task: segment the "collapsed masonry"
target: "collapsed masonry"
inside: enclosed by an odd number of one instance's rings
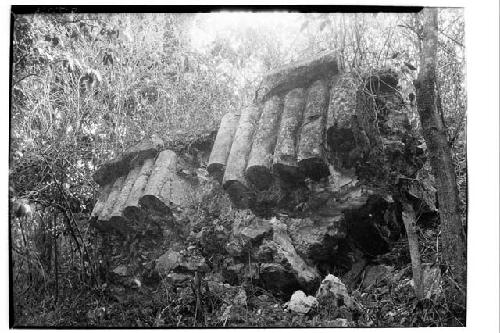
[[[419,172],[424,164],[425,159],[419,136],[411,127],[406,107],[397,89],[398,77],[392,70],[377,71],[363,77],[354,88],[345,81],[347,76],[339,72],[335,54],[327,53],[318,57],[284,67],[267,75],[259,86],[254,103],[239,114],[227,114],[222,120],[209,161],[208,172],[220,182],[236,208],[250,209],[254,215],[250,220],[235,223],[231,239],[226,248],[233,258],[233,265],[229,265],[227,271],[234,271],[237,277],[255,271],[265,287],[287,293],[300,288],[307,291],[315,290],[322,276],[333,271],[342,271],[347,284],[355,282],[362,272],[367,257],[373,257],[388,252],[392,245],[404,232],[401,220],[401,199],[413,201],[421,212],[435,214],[435,191],[430,185],[424,189],[421,185]]]
[[[222,120],[210,158],[208,168],[209,173],[221,181],[236,207],[245,208],[251,206],[253,199],[253,189],[260,191],[268,189],[273,182],[272,173],[289,182],[298,182],[308,177],[316,181],[330,174],[325,154],[324,139],[328,113],[333,113],[333,106],[330,102],[330,89],[334,88],[339,74],[335,54],[328,53],[315,59],[283,68],[266,76],[257,91],[255,104],[244,109],[240,114],[226,114]]]
[[[100,194],[91,215],[92,226],[101,231],[115,231],[122,235],[130,234],[139,230],[147,223],[162,224],[160,223],[174,224],[173,217],[176,210],[183,206],[188,199],[188,194],[192,187],[191,183],[178,174],[178,158],[176,153],[170,150],[162,150],[163,142],[159,140],[146,140],[128,150],[118,158],[104,164],[94,175],[94,179],[100,186]]]
[[[436,211],[433,183],[423,169],[425,156],[421,138],[409,122],[407,109],[397,91],[398,77],[393,71],[386,70],[370,73],[357,82],[339,72],[335,54],[326,53],[314,58],[278,69],[264,77],[257,91],[254,104],[245,108],[239,113],[229,113],[224,116],[210,152],[207,171],[223,186],[237,212],[229,230],[220,224],[218,216],[208,217],[208,225],[199,230],[195,228],[194,213],[187,209],[188,196],[202,189],[201,183],[189,181],[181,171],[187,167],[183,157],[165,148],[163,143],[154,141],[143,142],[100,168],[93,177],[101,187],[99,199],[92,214],[92,225],[106,235],[115,232],[122,235],[150,234],[138,242],[141,254],[132,260],[120,254],[120,246],[112,245],[108,257],[123,258],[110,263],[110,270],[126,276],[141,276],[145,281],[152,271],[184,282],[186,272],[199,271],[222,275],[224,282],[238,285],[249,279],[271,291],[288,296],[299,288],[309,292],[316,290],[323,276],[330,272],[339,272],[346,284],[354,284],[362,273],[368,259],[387,252],[403,232],[400,200],[412,202],[418,214],[433,216]],[[193,240],[197,247],[196,256],[191,255]],[[168,239],[167,234],[175,236],[176,240]],[[148,242],[156,237],[158,242]]]

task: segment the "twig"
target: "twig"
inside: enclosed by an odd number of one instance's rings
[[[31,76],[38,76],[38,74],[36,73],[31,73],[29,74],[28,74],[14,82],[13,85],[14,86],[18,84],[25,79]]]
[[[440,29],[439,33],[440,33],[458,45],[463,48],[465,48],[465,46],[460,42],[450,36],[446,34],[442,31]]]
[[[462,294],[465,298],[466,294],[465,291],[461,288],[459,284],[452,278],[454,277],[449,276],[448,278],[453,284]]]

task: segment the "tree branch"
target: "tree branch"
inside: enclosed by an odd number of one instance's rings
[[[38,76],[38,74],[36,73],[31,73],[29,74],[28,74],[14,82],[13,85],[14,86],[18,84],[25,79],[31,76]]]
[[[442,31],[440,31],[438,32],[442,34],[442,35],[446,37],[458,45],[463,48],[465,48],[465,46],[460,42],[450,36],[446,34]]]

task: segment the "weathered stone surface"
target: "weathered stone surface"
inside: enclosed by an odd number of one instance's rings
[[[144,140],[130,148],[117,158],[111,161],[104,163],[93,175],[94,180],[100,185],[102,185],[113,182],[118,177],[125,176],[131,168],[143,162],[145,160],[156,156],[163,146],[163,141],[158,138],[154,137],[151,139]]]
[[[357,88],[356,86],[358,77],[354,78],[350,73],[340,73],[339,74],[332,76],[330,80],[330,98],[327,115],[327,134],[332,127],[336,126],[340,128],[350,127],[351,118],[356,106],[356,95]]]
[[[316,294],[317,299],[324,298],[332,298],[337,306],[345,305],[348,307],[353,307],[353,302],[348,292],[346,287],[339,278],[329,273],[323,280]]]
[[[207,281],[208,288],[212,294],[226,304],[230,305],[241,306],[245,306],[247,303],[247,296],[245,291],[243,287],[232,286],[226,283],[222,283],[214,281]]]
[[[317,80],[307,91],[307,100],[304,115],[304,120],[302,126],[297,156],[299,166],[305,176],[315,180],[318,180],[329,175],[329,171],[324,153],[325,124],[325,120],[328,104],[328,90],[325,81],[321,80]]]
[[[226,162],[230,152],[234,136],[239,122],[240,116],[239,114],[227,113],[222,119],[220,125],[210,156],[207,169],[211,176],[218,180],[220,182],[222,182],[223,177],[226,166]]]
[[[192,201],[193,189],[189,182],[180,177],[174,174],[170,177],[166,178],[161,190],[160,194],[160,198],[171,208],[174,206],[178,207],[187,206]]]
[[[268,220],[257,218],[241,225],[237,223],[234,227],[233,238],[226,246],[227,251],[239,264],[228,265],[225,271],[225,278],[229,281],[243,281],[247,278],[255,279],[261,286],[278,294],[289,295],[298,288],[309,291],[316,290],[319,280],[319,275],[315,268],[307,264],[295,250],[291,240],[286,231],[286,226],[275,218]],[[249,259],[253,265],[248,266]],[[260,263],[260,267],[254,266]]]
[[[441,272],[439,267],[432,267],[426,264],[422,273],[424,293],[424,298],[430,298],[435,295],[439,296],[443,292],[442,285]]]
[[[112,272],[120,276],[127,276],[128,274],[128,267],[125,265],[119,265],[121,266],[117,266]]]
[[[331,77],[330,82],[330,87],[329,100],[326,118],[327,132],[330,128],[334,126],[337,118],[338,110],[340,106],[340,101],[335,99],[337,91],[340,89],[338,84],[340,79],[342,75],[338,74]]]
[[[181,254],[177,251],[170,249],[165,253],[158,258],[156,262],[156,270],[162,275],[166,275],[170,273],[173,268],[177,265],[181,258]]]
[[[148,159],[144,161],[144,162],[136,179],[128,197],[123,211],[123,215],[127,218],[131,220],[139,220],[143,219],[143,215],[142,210],[139,204],[139,199],[142,197],[154,164],[154,159]]]
[[[192,274],[195,272],[208,272],[208,267],[206,263],[205,258],[198,254],[188,254],[183,251],[179,251],[172,248],[157,259],[155,269],[161,274],[166,276],[170,273],[188,274]]]
[[[257,217],[250,213],[246,218],[237,219],[233,224],[233,228],[229,242],[225,246],[226,251],[234,258],[240,258],[246,262],[248,259],[248,255],[255,257],[254,253],[261,243],[264,238],[272,237],[272,225],[268,220]]]
[[[222,274],[224,281],[229,283],[233,285],[239,284],[249,280],[255,280],[255,281],[259,279],[259,263],[253,263],[247,264],[240,263],[236,264],[227,266],[222,269]]]
[[[385,265],[377,265],[375,266],[370,266],[366,267],[365,272],[364,278],[362,284],[363,288],[368,288],[376,285],[383,280],[388,278],[389,274],[393,273],[394,267]]]
[[[256,217],[248,221],[237,221],[233,227],[233,234],[237,237],[241,237],[245,240],[255,243],[257,243],[266,235],[272,233],[272,226],[269,220],[264,219]]]
[[[249,189],[245,176],[245,171],[249,154],[251,150],[254,133],[258,123],[262,109],[255,106],[249,106],[243,110],[234,138],[230,153],[227,160],[227,167],[223,179],[223,187],[228,193],[234,206],[240,208],[245,208],[249,207],[253,197],[252,193]]]
[[[99,218],[100,221],[109,221],[112,212],[115,204],[121,192],[121,191],[125,177],[121,177],[117,178],[114,182],[109,195],[104,206],[100,215]]]
[[[338,318],[336,319],[327,321],[326,324],[327,327],[341,327],[345,328],[349,327],[349,321],[346,319],[342,318]]]
[[[246,178],[259,190],[263,190],[269,188],[273,180],[271,172],[272,160],[276,142],[279,123],[283,105],[281,98],[277,96],[274,96],[264,104],[263,110],[253,141],[252,148],[250,153],[246,170]]]
[[[98,200],[95,205],[91,214],[92,217],[98,218],[101,214],[112,188],[112,184],[107,184],[105,185],[100,187]]]
[[[265,239],[259,247],[255,253],[255,259],[259,261],[260,262],[273,262],[275,255],[277,251],[277,245],[274,241],[267,239]]]
[[[235,257],[240,257],[247,253],[249,249],[246,246],[246,242],[239,238],[235,238],[231,240],[226,244],[225,249],[230,256]]]
[[[169,280],[171,284],[177,287],[183,287],[190,286],[192,278],[192,276],[188,274],[178,273],[172,272],[167,275],[168,282]]]
[[[126,218],[123,215],[123,211],[125,207],[127,199],[130,194],[134,184],[139,174],[141,169],[141,165],[139,165],[130,170],[123,183],[121,191],[117,198],[110,217],[110,222],[118,228],[121,228],[125,222]]]
[[[193,274],[196,272],[208,272],[209,268],[204,257],[199,254],[188,254],[184,253],[178,261],[174,268],[173,267],[173,272],[180,273],[189,273]]]
[[[315,268],[308,265],[297,253],[287,232],[285,225],[275,218],[273,218],[271,222],[273,226],[273,242],[276,243],[276,247],[275,262],[279,262],[286,263],[287,267],[291,270],[300,284],[307,290],[309,290],[319,283],[319,274]]]
[[[326,217],[302,218],[304,219],[292,218],[288,223],[288,232],[298,254],[304,258],[308,258],[316,261],[321,260],[326,260],[331,257],[336,253],[338,246],[338,240],[346,237],[346,231],[345,222],[343,214],[339,211],[336,215]]]
[[[156,160],[144,191],[143,195],[139,200],[140,205],[152,212],[156,212],[159,214],[166,215],[171,213],[170,211],[169,202],[162,198],[161,193],[163,186],[168,179],[173,179],[176,174],[177,155],[172,151],[166,150],[161,152]]]
[[[200,247],[203,249],[204,253],[219,253],[223,249],[227,242],[230,236],[228,231],[219,224],[213,226],[206,226],[202,227],[200,231],[193,235]]]
[[[288,304],[288,309],[293,312],[300,314],[306,314],[314,307],[318,305],[318,302],[316,298],[312,296],[307,296],[303,291],[299,290],[292,295]]]
[[[338,170],[330,166],[331,181],[331,185],[330,190],[336,192],[340,192],[349,188],[351,188],[356,185],[358,181],[357,177],[354,172],[349,172]]]
[[[312,82],[320,78],[324,78],[338,73],[337,55],[332,52],[326,52],[318,56],[285,66],[274,71],[265,76],[259,86],[256,93],[256,101],[261,102],[274,95],[282,93],[298,87],[306,87]]]
[[[297,143],[303,118],[303,114],[305,105],[305,91],[301,88],[291,90],[285,97],[283,113],[281,120],[276,147],[274,153],[274,160],[273,171],[282,179],[286,181],[293,182],[302,179],[303,176],[298,167],[297,158]]]

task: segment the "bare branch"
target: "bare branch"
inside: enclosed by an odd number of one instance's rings
[[[439,30],[439,34],[440,32],[441,34],[449,39],[458,45],[463,48],[465,48],[465,46],[460,42],[454,38],[444,33],[443,31]]]
[[[32,73],[28,74],[14,82],[13,85],[14,86],[18,85],[20,82],[27,78],[31,76],[38,76],[38,74],[36,73]]]

